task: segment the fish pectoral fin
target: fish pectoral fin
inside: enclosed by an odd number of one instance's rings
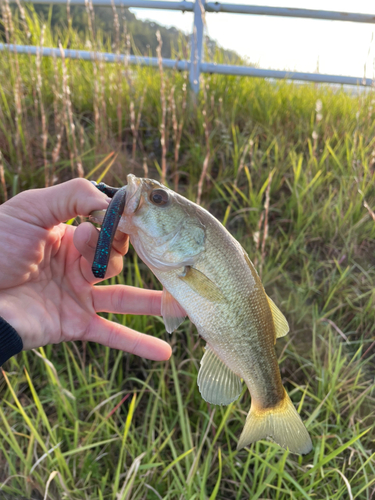
[[[208,278],[205,274],[198,270],[190,266],[186,266],[183,274],[178,277],[187,284],[190,288],[201,296],[212,302],[221,302],[225,301],[225,297],[215,283]]]
[[[276,339],[277,338],[283,337],[288,334],[289,330],[289,326],[287,321],[285,317],[279,309],[272,300],[272,299],[267,296],[267,297],[271,311],[274,323],[276,335]]]
[[[175,298],[164,288],[163,289],[161,308],[161,311],[167,332],[171,333],[177,329],[184,320],[187,315],[185,311],[179,304]]]
[[[202,359],[197,381],[200,392],[204,400],[212,404],[221,405],[228,405],[237,399],[241,393],[242,387],[241,379],[231,370],[230,370],[211,348],[208,344]]]

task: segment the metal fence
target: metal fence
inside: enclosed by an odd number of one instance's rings
[[[230,4],[215,2],[208,2],[204,0],[186,1],[140,0],[91,0],[92,6],[109,7],[116,6],[173,10],[185,12],[190,11],[194,13],[193,32],[191,36],[191,44],[190,61],[185,60],[163,59],[163,66],[167,68],[175,68],[182,71],[189,71],[189,79],[192,90],[197,94],[199,90],[200,73],[219,74],[293,80],[361,86],[373,86],[375,81],[368,78],[341,76],[325,74],[269,70],[246,66],[217,64],[203,61],[204,19],[204,12],[219,12],[287,17],[332,20],[375,24],[375,15],[289,8],[282,8],[250,5]],[[129,64],[152,66],[158,66],[157,58],[136,56],[118,55],[111,53],[92,52],[80,50],[64,49],[63,54],[65,58],[89,60],[102,60],[106,62],[114,62],[128,58]],[[40,49],[43,56],[63,57],[61,51],[56,48],[6,44],[0,44],[0,51],[9,50],[24,53],[36,54]],[[45,4],[66,4],[67,0],[31,0],[32,3]],[[86,5],[87,0],[68,0],[70,5]]]

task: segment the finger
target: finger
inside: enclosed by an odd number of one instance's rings
[[[86,179],[78,178],[80,179],[74,179],[58,185],[46,188],[24,191],[7,202],[6,209],[12,213],[15,217],[19,217],[22,212],[22,218],[28,222],[44,228],[49,229],[58,224],[66,221],[79,215],[88,216],[93,210],[102,210],[107,208],[109,202],[108,198]]]
[[[93,301],[95,312],[109,312],[121,314],[156,315],[161,315],[161,305],[162,291],[147,290],[129,286],[121,285],[111,285],[107,286],[96,286],[93,290]]]
[[[169,359],[172,352],[171,347],[163,340],[144,334],[97,316],[95,316],[91,322],[87,331],[81,340],[86,340],[100,343],[100,344],[127,352],[152,360],[160,361]]]
[[[129,249],[129,236],[121,231],[117,230],[115,234],[112,246],[117,252],[124,256],[128,251]]]
[[[81,262],[81,269],[84,276],[89,283],[96,283],[103,280],[96,280],[91,270],[98,239],[98,230],[91,224],[86,222],[79,225],[74,232],[74,244],[77,250],[81,253],[84,258]],[[119,274],[123,267],[123,256],[126,252],[128,248],[128,236],[123,233],[117,232],[113,244],[106,279]]]

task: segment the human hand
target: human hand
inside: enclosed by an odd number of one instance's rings
[[[97,190],[88,180],[75,179],[49,188],[25,191],[0,206],[0,314],[20,335],[25,350],[50,344],[73,340],[94,341],[112,348],[120,349],[152,360],[164,360],[170,357],[171,349],[167,342],[138,332],[98,316],[97,312],[161,315],[161,292],[141,289],[119,285],[105,286],[93,286],[100,281],[93,276],[91,268],[99,231],[87,221],[76,227],[61,223],[79,215],[89,215],[92,211],[106,209],[109,203],[104,194]],[[113,244],[106,278],[119,274],[123,265],[123,255],[128,251],[128,236],[117,231]]]

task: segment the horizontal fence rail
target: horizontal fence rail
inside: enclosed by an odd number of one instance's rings
[[[308,9],[290,8],[272,7],[251,5],[235,4],[229,4],[217,2],[202,3],[202,7],[208,12],[217,13],[229,13],[259,15],[283,17],[304,18],[355,22],[366,23],[375,23],[375,15],[369,14],[338,12]],[[92,0],[93,6],[103,7],[122,6],[128,8],[141,8],[154,9],[173,10],[185,12],[193,12],[194,8],[195,2],[185,1],[172,2],[159,0]],[[62,4],[66,5],[67,0],[32,0],[31,3],[46,4]],[[85,0],[70,0],[69,5],[85,5]],[[17,0],[11,0],[13,3]]]
[[[334,75],[326,75],[298,72],[267,70],[243,66],[217,64],[213,63],[201,63],[200,66],[201,73],[258,77],[263,78],[284,79],[322,83],[370,86],[375,82],[371,79],[362,79],[354,77],[345,77]],[[126,60],[131,65],[158,67],[158,59],[154,57],[144,57],[129,55],[99,52],[71,49],[63,49],[34,46],[32,45],[17,45],[0,43],[0,52],[7,50],[11,52],[16,52],[20,54],[27,54],[36,55],[40,52],[42,56],[90,61],[102,61],[108,63],[125,63]],[[177,60],[162,58],[163,67],[180,71],[188,71],[192,62],[185,60]]]
[[[124,62],[127,60],[130,65],[136,65],[158,67],[158,59],[153,57],[140,57],[138,56],[99,52],[71,49],[63,49],[34,46],[32,45],[21,45],[0,43],[0,52],[7,50],[11,52],[16,52],[20,54],[27,54],[36,55],[40,53],[42,56],[51,57],[72,59],[88,61],[101,61],[109,63]],[[190,66],[190,61],[167,59],[163,58],[162,61],[164,67],[170,69],[176,69],[180,71],[188,71]]]
[[[289,71],[268,70],[245,66],[225,65],[210,63],[201,63],[201,72],[208,73],[214,73],[226,75],[249,76],[254,77],[278,79],[285,79],[303,81],[309,81],[317,83],[326,83],[352,85],[371,86],[375,84],[374,80],[367,78],[348,77],[335,75]],[[230,72],[232,68],[234,72]]]
[[[126,7],[163,9],[194,13],[193,33],[191,37],[191,52],[190,61],[163,59],[163,66],[167,68],[174,68],[181,71],[189,71],[189,79],[191,87],[196,94],[199,90],[199,81],[200,73],[214,73],[219,74],[305,81],[362,86],[375,86],[374,80],[367,78],[289,71],[268,70],[245,66],[225,65],[206,62],[202,61],[203,48],[204,12],[216,12],[301,18],[367,23],[375,23],[375,15],[292,8],[286,8],[223,3],[217,2],[205,2],[205,0],[188,1],[138,0],[91,0],[88,2],[94,6],[103,7],[121,6]],[[79,59],[91,61],[100,60],[111,63],[127,60],[131,65],[158,66],[157,58],[135,56],[117,55],[111,53],[91,52],[82,50],[66,49],[63,56],[72,59]],[[43,56],[62,57],[60,49],[43,47],[6,44],[0,44],[0,51],[9,50],[19,53],[36,54],[40,49]],[[46,4],[67,4],[67,0],[31,0],[31,3]],[[68,0],[69,5],[86,5],[87,0]],[[10,0],[14,3],[18,0]]]

